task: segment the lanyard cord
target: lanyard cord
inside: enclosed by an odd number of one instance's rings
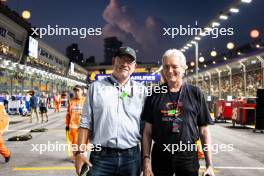
[[[183,97],[183,89],[185,85],[185,84],[184,82],[181,86],[179,93],[178,99],[176,102],[172,97],[172,95],[170,91],[168,91],[169,98],[170,100],[173,104],[174,106],[177,101],[176,107],[174,107],[177,112],[177,110],[181,99],[182,100],[183,99],[182,95]],[[175,113],[175,117],[177,117],[177,113]]]
[[[118,91],[120,91],[119,86],[120,88],[119,84],[117,87],[116,84],[118,84],[114,82],[111,78],[112,77],[107,77],[108,82],[109,82],[114,86],[116,87]],[[131,98],[132,96],[133,98],[133,93],[134,91],[132,81],[130,80],[131,95],[128,94],[127,96]],[[122,90],[122,89],[121,87],[121,93],[126,93],[126,92]]]

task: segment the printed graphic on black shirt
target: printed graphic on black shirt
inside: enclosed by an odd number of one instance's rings
[[[172,121],[176,118],[177,118],[182,114],[183,108],[183,102],[167,102],[164,109],[161,109],[160,112],[162,115],[162,121]]]
[[[162,121],[165,122],[171,121],[170,122],[172,123],[171,132],[176,133],[180,133],[182,126],[183,120],[179,117],[182,113],[183,109],[183,102],[182,102],[176,101],[178,102],[168,102],[166,103],[164,108],[160,110],[160,112],[162,116]]]
[[[206,103],[203,93],[201,92],[199,88],[186,84],[184,84],[182,88],[182,95],[180,96],[180,92],[169,92],[165,94],[154,94],[149,97],[147,97],[142,115],[143,119],[152,124],[152,136],[154,141],[162,145],[163,144],[174,143],[172,144],[178,143],[181,141],[184,143],[194,143],[199,137],[198,127],[209,124],[213,124]],[[179,108],[175,108],[176,105]]]

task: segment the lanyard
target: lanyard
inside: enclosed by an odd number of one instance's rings
[[[131,94],[129,95],[126,91],[122,90],[122,87],[121,90],[120,98],[124,100],[125,99],[128,97],[130,98],[133,97],[133,85],[131,79],[130,82]],[[119,87],[120,89],[119,84],[117,87],[116,85],[118,84],[114,82],[111,78],[112,77],[107,77],[108,82],[109,82],[114,86],[117,88],[118,91],[120,91]]]
[[[185,84],[184,82],[181,86],[179,94],[178,99],[177,101],[172,98],[172,95],[170,91],[168,91],[169,98],[171,102],[172,102],[174,106],[172,110],[168,110],[168,114],[170,115],[174,115],[177,119],[178,117],[177,112],[179,108],[179,103],[182,103],[182,101],[179,101],[183,99],[183,88]],[[176,107],[175,105],[176,103]]]

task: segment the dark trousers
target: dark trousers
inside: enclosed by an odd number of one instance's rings
[[[139,176],[140,174],[140,151],[138,146],[129,149],[123,150],[104,148],[102,148],[102,151],[97,152],[95,151],[91,152],[90,160],[93,166],[90,169],[89,175],[92,176]]]
[[[176,165],[173,161],[173,157],[171,153],[164,151],[163,152],[163,148],[155,144],[153,145],[152,154],[152,168],[154,176],[173,176],[175,173],[175,176],[198,176],[199,174],[198,169],[192,169],[182,166],[180,167]],[[195,162],[199,162],[197,161],[192,161]]]

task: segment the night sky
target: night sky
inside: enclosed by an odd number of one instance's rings
[[[92,55],[96,57],[96,62],[103,62],[103,38],[110,36],[117,36],[124,44],[122,45],[128,45],[138,50],[139,61],[144,62],[157,62],[161,57],[165,50],[171,48],[180,48],[194,37],[190,36],[178,36],[172,39],[168,36],[163,36],[163,27],[179,27],[179,25],[187,26],[188,25],[195,26],[195,20],[201,28],[230,5],[234,0],[150,0],[77,0],[73,1],[65,0],[8,0],[7,5],[13,10],[17,11],[21,14],[22,10],[28,10],[32,13],[29,21],[35,27],[47,27],[47,25],[65,27],[94,27],[102,27],[102,36],[89,36],[85,39],[81,39],[77,36],[45,36],[43,40],[56,49],[65,54],[65,48],[72,43],[78,43],[81,50],[86,58]],[[227,52],[226,45],[227,42],[233,42],[238,46],[248,43],[252,40],[249,35],[250,29],[257,28],[263,35],[264,29],[264,0],[252,0],[251,4],[245,4],[240,7],[240,12],[231,16],[228,20],[222,22],[220,27],[230,28],[234,28],[234,36],[224,36],[213,39],[208,36],[202,39],[199,45],[199,51],[206,59],[210,59],[209,54],[214,47],[218,53]],[[185,53],[188,60],[194,59],[194,48]]]

